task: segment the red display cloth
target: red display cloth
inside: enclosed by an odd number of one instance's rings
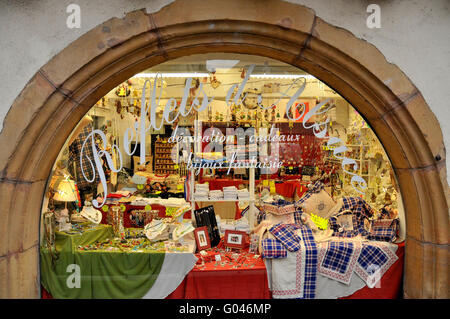
[[[290,180],[286,177],[283,183],[275,183],[276,192],[285,197],[294,198],[296,193],[299,198],[306,192],[307,188],[300,181],[296,180]],[[233,186],[237,187],[242,184],[247,185],[249,181],[240,179],[202,179],[201,183],[209,182],[209,190],[222,190],[224,187]],[[260,180],[255,181],[255,186],[263,182]]]
[[[203,264],[201,254],[197,254],[199,261],[194,268],[185,278],[175,291],[170,294],[166,299],[271,299],[271,294],[268,287],[268,281],[267,274],[264,262],[260,256],[254,258],[255,254],[251,254],[244,250],[238,257],[233,259],[231,252],[216,249],[208,253],[210,254],[206,257],[202,257],[207,261]],[[221,254],[221,261],[216,262],[213,255]]]
[[[404,259],[405,250],[405,246],[404,242],[397,244],[398,248],[396,254],[399,258],[386,272],[381,279],[379,284],[372,288],[366,286],[349,296],[340,298],[338,299],[395,299],[402,298],[402,287]]]
[[[203,183],[208,182],[209,184],[209,189],[212,190],[222,190],[224,187],[235,186],[237,189],[240,184],[244,184],[245,186],[249,182],[241,179],[205,179],[200,182]]]
[[[292,198],[296,196],[300,197],[306,192],[307,188],[304,186],[298,181],[285,181],[282,183],[275,184],[276,189],[277,193],[285,197]]]

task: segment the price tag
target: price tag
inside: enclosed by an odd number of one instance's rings
[[[174,165],[174,169],[178,169],[179,167],[178,163],[177,165]]]
[[[121,204],[120,207],[123,213],[124,212],[126,211],[126,206],[123,204]]]
[[[173,216],[177,209],[177,207],[166,207],[166,216]]]
[[[274,183],[274,181],[270,181],[270,193],[276,193],[275,181]]]
[[[269,180],[263,180],[263,186],[269,186]]]
[[[137,189],[142,190],[144,187],[144,185],[142,184],[138,184],[137,187]]]
[[[313,214],[311,214],[311,218],[314,223],[316,224],[319,229],[326,230],[328,227],[328,220],[317,215]]]
[[[293,167],[291,166],[288,167],[290,168],[288,169],[293,170]]]
[[[184,185],[182,184],[178,184],[177,186],[177,190],[183,190],[184,189]]]
[[[145,211],[151,211],[152,209],[153,208],[149,205],[146,205],[144,208]]]
[[[221,256],[222,255],[219,254],[215,255],[215,261],[221,261]]]
[[[108,212],[109,208],[109,206],[108,205],[104,205],[102,208],[102,209],[104,212]]]

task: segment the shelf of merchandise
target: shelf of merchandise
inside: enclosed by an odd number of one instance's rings
[[[155,160],[154,169],[155,173],[159,174],[176,173],[178,170],[178,164],[174,163],[171,157],[172,150],[176,143],[169,143],[167,138],[159,141],[155,141]]]
[[[232,199],[196,199],[194,195],[195,189],[195,176],[194,168],[190,167],[190,176],[189,180],[191,192],[190,191],[191,213],[192,219],[194,222],[195,218],[194,212],[195,210],[195,203],[198,202],[248,202],[250,207],[249,211],[247,214],[247,216],[252,229],[255,224],[256,220],[256,211],[255,200],[256,202],[255,195],[255,168],[251,167],[252,168],[247,168],[249,171],[249,187],[250,199],[238,199],[240,198]]]
[[[195,222],[195,203],[198,202],[248,202],[250,207],[246,215],[248,219],[251,229],[255,226],[257,209],[255,205],[255,168],[252,167],[248,168],[249,172],[249,187],[250,199],[246,200],[238,199],[228,199],[210,200],[212,199],[204,200],[199,200],[195,199],[194,195],[195,189],[195,177],[196,177],[194,164],[189,169],[189,180],[188,180],[190,187],[190,196],[189,200],[191,204],[191,217],[193,222]],[[198,154],[202,150],[201,139],[197,138],[201,135],[201,129],[198,125],[198,121],[194,121],[194,136],[196,136],[198,142],[194,144],[194,154]],[[229,168],[227,167],[220,167],[223,168]]]

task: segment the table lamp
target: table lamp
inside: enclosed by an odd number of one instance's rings
[[[75,189],[75,185],[74,181],[67,178],[62,180],[57,184],[57,186],[55,190],[55,194],[53,197],[54,200],[59,201],[65,202],[65,208],[58,214],[62,217],[65,216],[69,217],[69,213],[67,209],[67,202],[73,202],[77,201],[77,197]]]

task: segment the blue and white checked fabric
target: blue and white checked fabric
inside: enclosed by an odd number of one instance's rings
[[[286,258],[287,256],[287,251],[285,247],[278,240],[269,238],[265,238],[267,239],[262,240],[262,258]]]
[[[350,284],[351,278],[361,251],[361,243],[356,241],[355,242],[340,240],[338,241],[333,241],[326,243],[320,243],[318,246],[318,272],[324,276],[330,278],[348,285]]]
[[[314,299],[316,290],[317,268],[318,255],[317,252],[317,247],[312,230],[305,226],[301,226],[300,230],[302,238],[302,242],[306,248],[305,265],[304,279],[303,286],[303,299]]]
[[[323,190],[325,186],[324,185],[321,181],[317,181],[299,200],[295,202],[295,204],[298,208],[299,207],[314,194],[318,193]]]
[[[378,247],[369,245],[364,245],[361,253],[358,259],[358,264],[370,275],[372,275],[374,271],[369,266],[375,266],[380,267],[386,263],[389,257]]]
[[[398,258],[396,254],[392,252],[388,246],[393,244],[381,242],[375,242],[368,244],[363,244],[361,252],[357,262],[357,266],[354,271],[363,279],[370,288],[373,288],[385,273]]]
[[[278,224],[269,229],[270,233],[285,246],[288,251],[295,252],[300,249],[300,237],[294,232],[299,226],[295,224]]]
[[[367,237],[367,239],[371,240],[380,241],[394,242],[396,240],[399,226],[399,219],[379,219],[371,221],[371,229]]]
[[[300,225],[304,223],[301,221],[301,217],[304,212],[303,211],[300,207],[296,207],[296,211],[294,213],[294,220],[296,224],[300,224]]]
[[[343,204],[337,215],[330,217],[329,222],[330,227],[334,232],[334,236],[341,237],[354,237],[358,235],[367,236],[368,232],[365,225],[365,221],[372,217],[376,213],[373,209],[366,201],[361,198],[357,197],[343,197]],[[337,216],[347,214],[343,211],[350,211],[352,215],[353,223],[353,230],[342,230],[337,220]]]
[[[324,267],[343,274],[347,271],[350,261],[354,251],[354,247],[353,243],[349,242],[331,242],[328,244],[328,248],[323,260],[322,265]]]

